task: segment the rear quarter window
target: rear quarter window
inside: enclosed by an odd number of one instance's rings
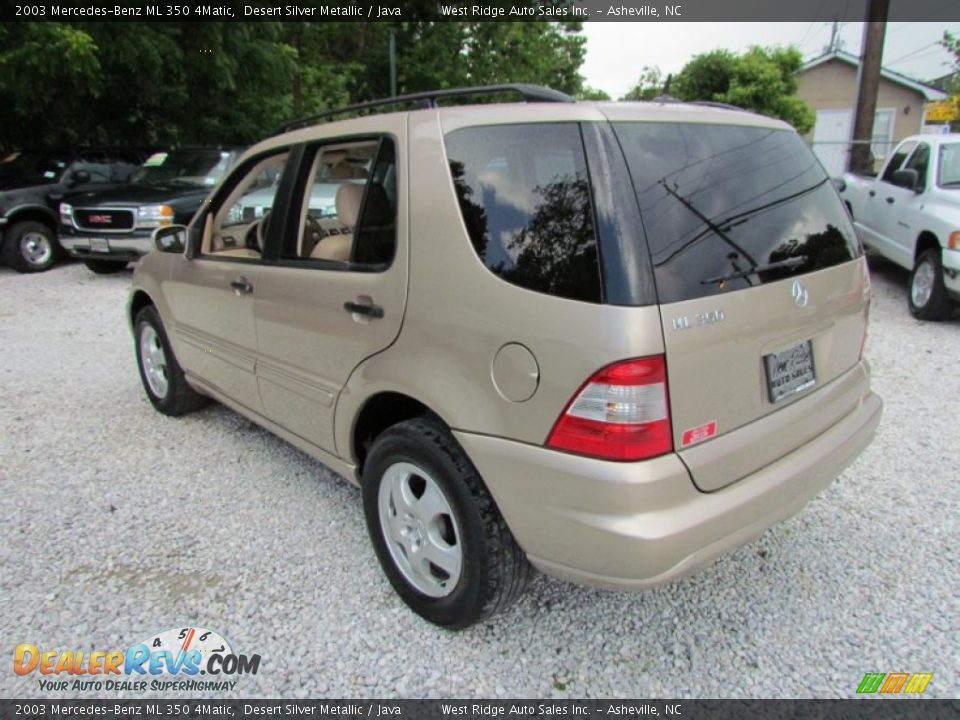
[[[477,127],[453,131],[445,137],[451,174],[460,208],[473,248],[486,267],[505,281],[535,291],[563,298],[599,303],[602,298],[599,258],[583,144],[578,124],[526,124]]]
[[[670,303],[742,289],[830,267],[859,257],[860,251],[855,232],[825,171],[797,134],[788,130],[720,125],[625,122],[613,124],[629,168],[654,269],[659,302]]]

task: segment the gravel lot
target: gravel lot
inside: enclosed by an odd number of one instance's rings
[[[494,621],[457,635],[434,628],[406,610],[383,577],[366,536],[358,491],[301,452],[218,405],[177,421],[155,413],[141,391],[123,308],[130,273],[101,278],[72,263],[38,276],[22,276],[0,266],[0,507],[5,541],[0,548],[0,625],[4,636],[0,696],[41,697],[36,675],[20,679],[9,670],[13,647],[22,642],[62,649],[121,648],[165,629],[195,624],[223,632],[237,652],[262,654],[260,674],[239,680],[236,696],[433,697],[842,697],[852,695],[864,672],[934,672],[926,696],[960,696],[960,615],[958,421],[960,417],[960,321],[929,325],[909,317],[904,272],[876,260],[869,345],[875,386],[887,404],[878,437],[859,461],[801,514],[691,578],[641,595],[602,593],[537,576],[522,602]]]

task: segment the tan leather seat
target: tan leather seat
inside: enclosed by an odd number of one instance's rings
[[[321,259],[348,262],[350,259],[353,241],[353,232],[358,220],[365,187],[347,182],[338,189],[335,200],[338,219],[338,224],[342,227],[349,228],[350,232],[323,238],[314,248],[310,255],[311,259]]]

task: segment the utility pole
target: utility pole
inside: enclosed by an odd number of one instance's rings
[[[395,28],[390,28],[389,33],[389,54],[390,76],[390,91],[391,97],[397,97],[397,78],[396,55],[396,32]]]
[[[862,44],[862,51],[858,74],[858,93],[853,132],[853,143],[849,158],[849,169],[855,173],[864,174],[873,172],[873,157],[870,145],[872,138],[879,86],[882,56],[888,12],[889,0],[869,0]]]

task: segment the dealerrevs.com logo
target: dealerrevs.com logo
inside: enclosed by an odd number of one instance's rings
[[[49,691],[126,691],[131,692],[160,691],[232,691],[237,684],[236,676],[257,674],[261,658],[259,654],[248,655],[235,653],[224,637],[215,631],[197,627],[173,628],[124,649],[83,651],[77,650],[42,649],[31,643],[18,644],[14,651],[14,672],[19,676],[39,675],[38,689]]]

